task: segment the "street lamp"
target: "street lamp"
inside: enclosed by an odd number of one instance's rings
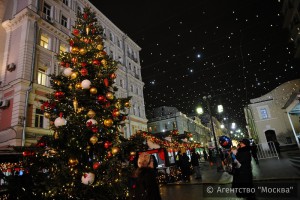
[[[208,97],[204,96],[203,99],[207,105],[210,118],[210,121],[213,135],[214,139],[215,146],[216,150],[216,157],[217,171],[223,171],[222,168],[222,163],[220,157],[220,153],[218,147],[218,143],[216,137],[216,135],[214,127],[213,119],[211,111],[210,104],[208,100],[209,99],[211,98],[211,95],[206,96]],[[196,110],[198,114],[203,114],[203,109],[199,107]],[[218,106],[218,111],[219,113],[223,112],[223,106],[221,105]]]

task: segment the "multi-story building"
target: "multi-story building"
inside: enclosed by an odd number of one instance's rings
[[[294,43],[295,51],[294,57],[299,59],[300,55],[300,13],[299,15],[300,9],[300,0],[283,0],[282,13],[284,17],[283,28],[285,28],[289,31],[290,35],[290,42]]]
[[[261,143],[272,141],[278,141],[282,145],[295,144],[299,145],[300,131],[300,125],[299,121],[300,109],[299,97],[300,91],[300,78],[295,80],[289,81],[279,86],[270,92],[260,97],[250,100],[251,104],[244,108],[248,131],[252,137],[256,139]]]
[[[176,130],[180,133],[178,134],[192,133],[194,137],[192,137],[194,142],[199,143],[203,146],[208,146],[213,139],[211,133],[210,129],[202,124],[200,118],[196,116],[189,117],[181,112],[175,107],[170,107],[162,106],[164,107],[159,107],[154,110],[153,118],[149,119],[148,124],[148,129],[149,133],[161,133],[168,132]]]
[[[139,53],[141,48],[115,25],[94,6],[88,0],[20,0],[16,1],[4,0],[0,2],[0,14],[2,25],[0,28],[0,38],[3,43],[0,46],[0,146],[13,145],[19,146],[34,143],[40,136],[51,133],[49,129],[49,120],[44,118],[43,113],[40,109],[40,100],[46,100],[45,94],[53,91],[50,87],[48,74],[58,74],[62,71],[57,63],[56,56],[60,51],[69,51],[69,45],[67,41],[71,35],[72,28],[75,23],[77,13],[82,12],[84,7],[89,7],[95,12],[100,25],[104,28],[104,32],[106,36],[104,43],[106,52],[116,60],[120,62],[115,84],[118,88],[116,95],[118,98],[131,96],[131,107],[128,111],[128,117],[123,131],[126,138],[138,130],[147,130],[147,120],[145,114],[145,110],[143,94],[143,88],[144,84],[142,80]]]

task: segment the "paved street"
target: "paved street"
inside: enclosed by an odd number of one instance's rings
[[[260,165],[258,166],[254,163],[252,163],[254,179],[258,196],[257,194],[257,199],[287,199],[289,200],[300,199],[300,150],[293,151],[281,152],[280,159],[274,158],[260,160]],[[181,199],[192,200],[205,199],[209,200],[218,199],[234,200],[240,198],[236,198],[234,193],[216,194],[217,193],[208,194],[207,189],[211,187],[216,191],[223,191],[231,186],[232,176],[224,172],[217,172],[216,167],[210,167],[207,162],[201,162],[202,180],[197,180],[192,177],[191,181],[187,183],[178,182],[160,186],[163,200],[183,200]],[[295,192],[290,197],[286,195],[280,196],[282,194],[276,194],[275,197],[273,192],[267,194],[260,191],[259,189],[266,188],[278,188],[284,189],[288,188],[292,190],[282,192]]]

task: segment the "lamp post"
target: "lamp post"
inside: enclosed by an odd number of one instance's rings
[[[216,135],[214,127],[213,118],[212,116],[210,104],[208,99],[212,98],[211,97],[211,95],[206,96],[208,97],[204,96],[203,99],[207,105],[210,118],[210,122],[213,135],[214,139],[215,146],[216,150],[216,157],[217,171],[223,171],[222,162],[221,163],[220,153],[218,147],[218,143],[216,137]],[[203,109],[199,107],[196,110],[198,114],[202,114],[203,113]],[[218,107],[218,111],[221,112],[223,111],[223,108],[220,104]]]

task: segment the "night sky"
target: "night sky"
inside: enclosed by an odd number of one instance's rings
[[[225,109],[222,117],[227,117],[231,123],[236,121],[238,128],[245,128],[244,106],[250,103],[250,99],[259,97],[271,91],[284,82],[295,79],[300,78],[299,61],[293,58],[294,52],[293,44],[289,42],[289,35],[287,30],[283,29],[282,2],[274,0],[187,0],[178,2],[169,0],[153,1],[125,1],[119,2],[108,0],[93,0],[92,3],[117,26],[142,48],[140,53],[142,72],[142,79],[145,83],[144,94],[147,118],[152,118],[151,111],[155,108],[161,106],[170,106],[178,108],[182,113],[189,114],[196,113],[195,109],[200,105],[207,111],[203,96],[212,95],[210,100],[212,111],[215,116],[221,117],[216,114],[217,105],[221,103]]]

